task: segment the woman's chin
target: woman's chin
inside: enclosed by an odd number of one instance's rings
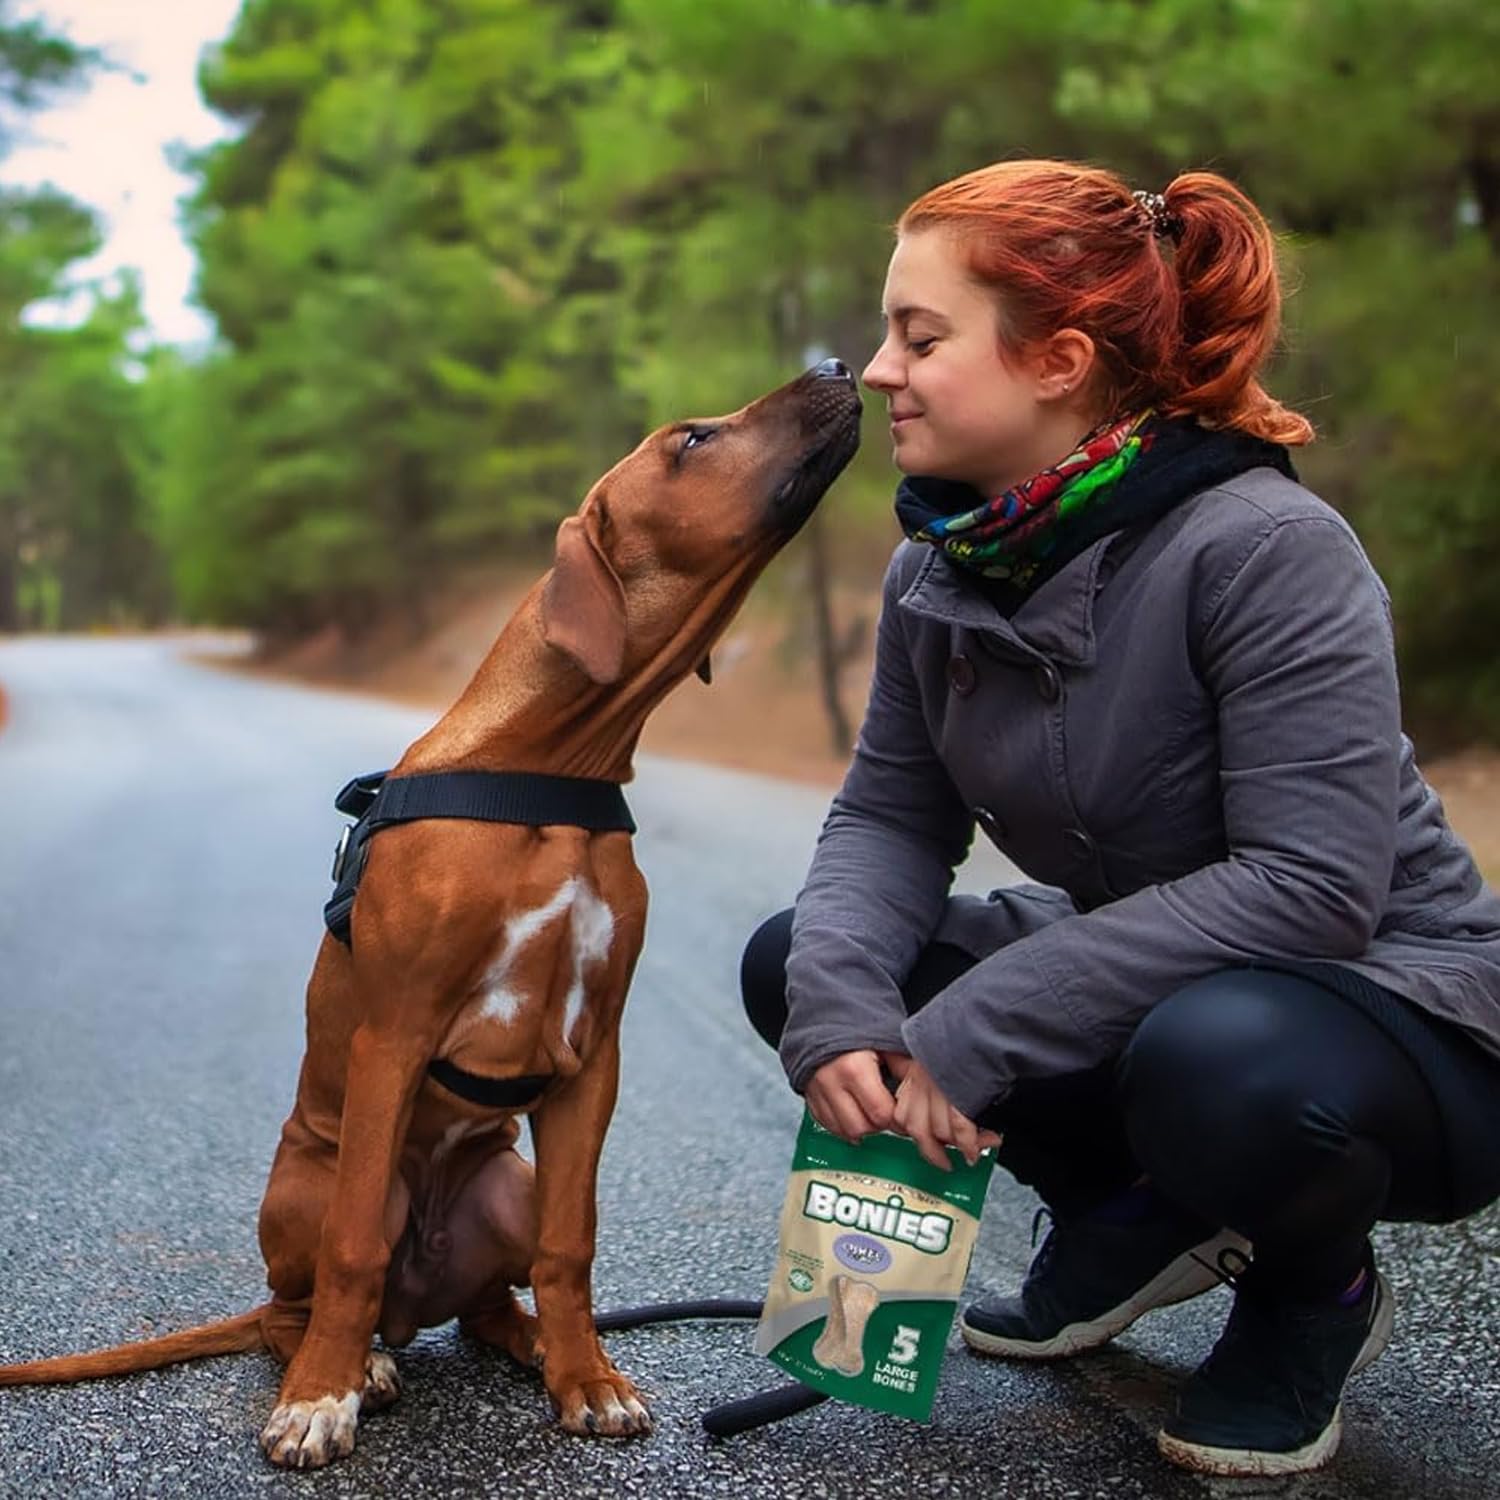
[[[924,466],[924,461],[920,452],[920,446],[909,441],[903,441],[898,435],[892,442],[892,461],[901,472],[908,475],[919,475],[929,472]]]
[[[949,480],[956,482],[966,482],[962,476],[951,472],[954,466],[943,462],[941,458],[920,452],[915,445],[898,443],[893,446],[892,459],[894,466],[904,475],[910,477]]]

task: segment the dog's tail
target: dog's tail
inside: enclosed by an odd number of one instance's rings
[[[142,1371],[204,1357],[262,1349],[267,1347],[262,1327],[264,1317],[271,1304],[267,1303],[246,1313],[154,1339],[120,1345],[106,1350],[0,1366],[0,1387],[39,1384],[61,1384]]]

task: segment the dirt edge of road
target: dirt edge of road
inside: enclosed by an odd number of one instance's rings
[[[841,778],[847,759],[834,751],[810,647],[783,607],[759,605],[753,598],[713,653],[713,685],[689,678],[651,715],[640,745],[645,752],[795,780],[833,792]],[[392,623],[351,644],[327,631],[276,651],[244,655],[183,649],[205,664],[342,691],[369,693],[438,714],[466,684],[531,580],[518,578],[471,592],[444,612],[435,628],[416,641]],[[1500,887],[1500,748],[1477,746],[1423,763],[1423,773],[1440,795],[1452,826],[1470,846],[1487,881]],[[874,655],[870,640],[878,599],[851,593],[836,600],[843,623],[861,625],[845,666],[842,693],[846,714],[856,726],[862,712]],[[0,732],[7,723],[10,704],[0,682]]]
[[[712,654],[713,683],[706,687],[692,677],[676,688],[650,717],[640,743],[643,751],[795,780],[833,791],[841,780],[847,757],[834,751],[810,644],[784,606],[752,599]],[[365,691],[438,712],[454,701],[531,581],[516,578],[499,587],[480,588],[453,606],[421,641],[403,640],[393,628],[376,632],[353,648],[328,632],[245,664],[248,670],[339,689]],[[1500,886],[1500,748],[1477,746],[1423,763],[1423,774],[1440,794],[1453,828],[1469,843],[1487,880]],[[873,659],[873,627],[880,597],[850,591],[835,600],[836,616],[853,641],[843,673],[842,706],[855,727],[863,711]]]

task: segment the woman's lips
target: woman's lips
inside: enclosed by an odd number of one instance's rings
[[[892,413],[890,419],[890,427],[895,430],[918,419],[920,414],[914,413],[899,414]]]

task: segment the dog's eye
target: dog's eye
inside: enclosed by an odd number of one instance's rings
[[[717,429],[708,427],[690,428],[685,432],[680,451],[685,451],[708,442],[716,435]]]

